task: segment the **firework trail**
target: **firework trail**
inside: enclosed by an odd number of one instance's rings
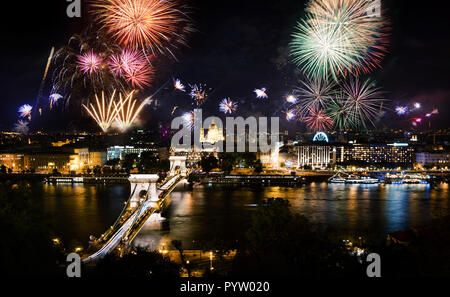
[[[255,89],[254,92],[256,96],[256,98],[261,99],[267,99],[268,97],[267,92],[266,94],[267,90],[266,88],[263,88],[259,89]]]
[[[29,130],[29,123],[25,121],[21,120],[19,120],[14,126],[14,131],[18,133],[24,134],[28,134]]]
[[[54,46],[53,48],[52,46],[44,72],[44,74],[41,83],[36,102],[36,107],[39,106],[39,101],[42,96],[45,83],[51,63],[52,62],[55,50]]]
[[[222,100],[219,105],[219,110],[224,113],[226,114],[230,114],[236,111],[238,106],[237,103],[233,102],[230,98],[226,98]]]
[[[179,5],[176,1],[170,0],[94,0],[92,6],[92,12],[96,17],[98,22],[102,25],[103,29],[121,45],[146,50],[152,54],[164,54],[169,53],[173,56],[173,49],[181,45],[186,45],[186,35],[192,31],[192,27],[189,19],[184,11],[185,7]]]
[[[117,112],[116,117],[116,123],[119,130],[123,132],[127,130],[132,127],[135,121],[142,110],[148,103],[148,98],[139,104],[137,100],[133,99],[134,92],[133,90],[124,100],[122,94],[119,94],[119,99],[118,103],[114,102],[115,108]]]
[[[109,100],[105,100],[105,95],[102,91],[102,98],[100,101],[97,95],[95,95],[96,101],[96,107],[91,103],[87,106],[83,104],[82,106],[95,121],[102,130],[102,131],[106,133],[108,131],[116,117],[118,111],[115,107],[115,97],[116,91],[114,90]]]
[[[24,103],[18,110],[20,117],[27,118],[28,118],[29,121],[31,121],[31,115],[33,108],[31,105],[25,104]]]
[[[179,107],[180,106],[175,106],[172,111],[171,114],[172,117],[175,112]]]

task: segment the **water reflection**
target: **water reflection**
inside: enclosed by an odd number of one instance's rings
[[[241,240],[245,235],[245,231],[251,222],[251,216],[255,209],[254,205],[266,198],[283,198],[289,200],[295,213],[304,215],[314,222],[328,224],[335,228],[352,232],[367,231],[376,232],[381,235],[394,231],[427,224],[434,218],[450,214],[450,203],[448,185],[444,184],[434,187],[426,185],[351,185],[315,183],[297,188],[272,187],[260,188],[199,187],[190,192],[181,187],[171,194],[171,205],[164,214],[167,219],[158,226],[146,226],[135,239],[135,244],[156,248],[161,245],[168,245],[172,239],[182,240],[185,248],[199,248],[198,242],[215,238],[221,238],[231,240]],[[104,232],[116,219],[129,195],[129,186],[123,185],[112,186],[90,185],[44,185],[42,198],[47,212],[52,215],[58,232],[66,242],[76,238],[86,244],[90,234],[98,235]]]

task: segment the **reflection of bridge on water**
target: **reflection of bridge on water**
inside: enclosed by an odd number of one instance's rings
[[[95,246],[100,246],[97,252],[84,259],[85,262],[97,260],[102,258],[117,248],[129,245],[145,224],[152,216],[157,214],[161,209],[165,200],[179,183],[183,180],[187,173],[185,165],[186,157],[172,156],[170,159],[171,164],[169,176],[159,184],[157,184],[159,177],[157,174],[132,174],[129,178],[131,185],[131,194],[117,220],[100,238],[95,241]]]

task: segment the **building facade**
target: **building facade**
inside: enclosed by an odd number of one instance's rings
[[[115,146],[113,147],[109,147],[107,150],[107,160],[117,159],[124,160],[125,156],[128,154],[137,154],[139,158],[141,154],[143,152],[145,152],[150,151],[155,153],[156,156],[158,152],[157,149],[153,148],[136,148],[133,146]]]
[[[12,170],[14,172],[18,171],[22,171],[24,167],[24,155],[22,154],[4,153],[0,154],[0,166],[3,165],[8,168]]]
[[[344,162],[360,161],[375,165],[384,163],[403,164],[413,164],[415,161],[415,148],[406,143],[395,143],[391,144],[353,144],[344,147]]]
[[[416,155],[416,162],[422,165],[423,166],[430,166],[445,167],[450,165],[450,153],[446,152],[418,152]]]
[[[68,173],[71,168],[71,159],[73,154],[67,153],[33,153],[29,154],[24,154],[24,170],[34,170],[37,172],[48,173],[52,173],[55,169],[59,172],[64,173]]]

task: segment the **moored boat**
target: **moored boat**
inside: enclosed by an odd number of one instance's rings
[[[338,172],[338,173],[330,178],[329,177],[329,182],[331,183],[335,183],[356,184],[376,184],[380,182],[377,178],[373,178],[369,176],[362,175],[348,174],[342,172]]]

